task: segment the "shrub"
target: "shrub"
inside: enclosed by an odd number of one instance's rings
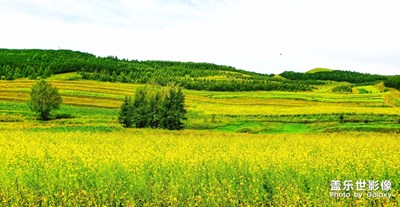
[[[54,116],[56,120],[57,119],[65,119],[74,118],[74,116],[70,114],[66,113],[59,113]]]

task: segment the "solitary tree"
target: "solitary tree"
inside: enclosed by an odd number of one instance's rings
[[[42,79],[36,84],[32,86],[32,89],[30,95],[30,99],[28,100],[28,104],[31,110],[39,115],[41,120],[48,120],[51,111],[58,108],[62,102],[62,99],[59,93],[58,94],[58,89],[54,87],[53,86]]]

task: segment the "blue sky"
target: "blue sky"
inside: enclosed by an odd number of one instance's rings
[[[69,49],[88,52],[101,56],[113,55],[122,58],[145,60],[166,60],[208,62],[232,66],[242,69],[264,73],[279,73],[286,70],[305,71],[317,67],[386,74],[400,74],[400,28],[398,24],[400,17],[400,2],[393,0],[337,0],[333,1],[323,0],[211,0],[96,0],[0,0],[0,48],[20,48]]]

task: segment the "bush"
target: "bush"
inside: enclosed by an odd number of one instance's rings
[[[351,93],[352,91],[352,85],[351,85],[345,84],[347,85],[342,85],[334,87],[332,90],[332,92],[338,92]]]
[[[339,117],[340,123],[344,123],[344,114],[340,114]]]
[[[54,116],[56,120],[57,119],[65,119],[74,118],[74,116],[70,114],[64,113],[59,113]]]

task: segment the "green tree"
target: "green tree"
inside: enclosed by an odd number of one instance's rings
[[[160,122],[161,118],[160,113],[161,110],[162,96],[160,91],[156,91],[149,99],[149,126],[151,126],[153,128],[159,128],[160,126]]]
[[[386,80],[385,80],[384,84],[386,87],[390,87],[395,88],[399,90],[400,90],[400,75],[396,75],[398,76],[391,76]]]
[[[51,71],[50,67],[46,67],[44,71],[43,70],[43,74],[42,77],[46,78],[51,76],[52,75],[52,71]]]
[[[30,99],[28,101],[28,105],[33,112],[36,112],[39,116],[41,120],[48,120],[51,111],[58,108],[62,102],[62,99],[59,93],[58,94],[58,89],[54,87],[50,84],[48,83],[44,80],[40,80],[37,84],[33,85],[32,88],[30,95]]]
[[[148,102],[146,96],[146,88],[138,88],[136,91],[134,98],[132,112],[133,110],[133,121],[137,129],[138,128],[144,128],[148,126],[148,115],[149,117]]]
[[[186,112],[185,106],[184,104],[185,98],[181,88],[174,86],[165,91],[160,88],[162,87],[156,87],[152,86],[151,88],[143,87],[145,88],[138,88],[135,93],[133,101],[128,97],[125,97],[125,99],[121,106],[118,121],[125,127],[129,127],[144,128],[148,127],[157,128],[162,128],[172,130],[180,130],[184,128],[183,120],[187,120],[185,116]]]
[[[119,117],[118,116],[119,123],[121,123],[125,128],[129,128],[133,127],[133,108],[132,101],[131,97],[126,96],[123,103],[120,108]]]
[[[175,86],[169,89],[166,96],[162,102],[160,114],[161,114],[160,127],[163,128],[171,130],[180,130],[184,128],[183,122],[181,121],[186,120],[185,113],[186,115],[186,110],[184,104],[185,98],[183,93],[179,87]]]
[[[180,87],[175,87],[175,98],[173,104],[174,102],[175,120],[175,129],[180,130],[184,128],[183,120],[187,120],[186,116],[187,111],[185,108],[185,97]]]

